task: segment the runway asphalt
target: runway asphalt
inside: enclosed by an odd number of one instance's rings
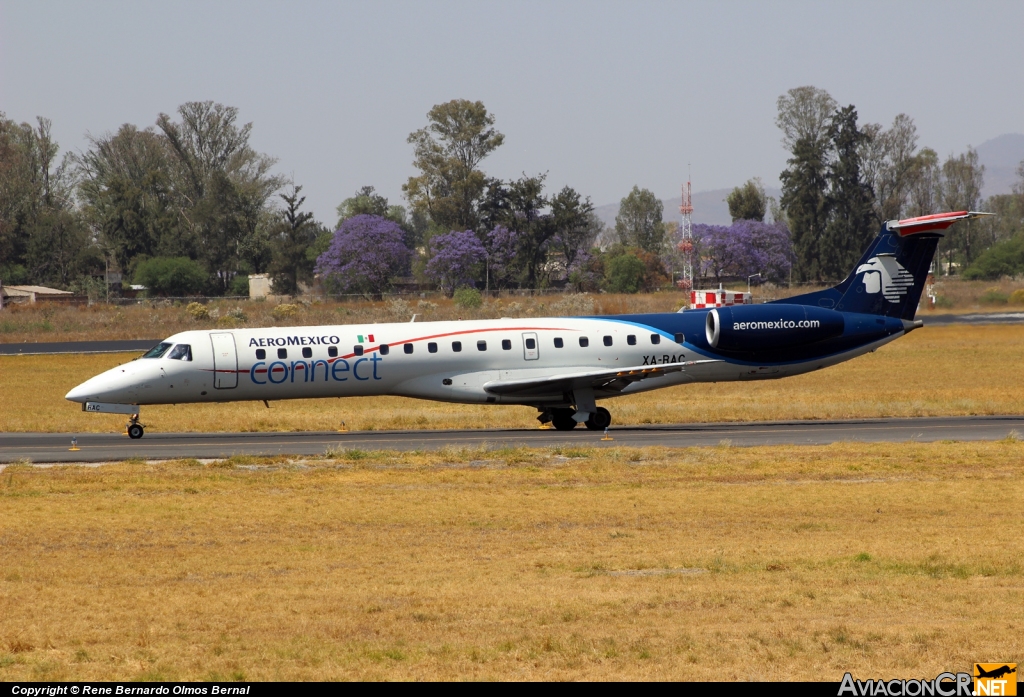
[[[732,446],[824,444],[840,441],[879,442],[1000,440],[1015,431],[1024,438],[1024,416],[973,416],[928,418],[692,424],[613,427],[609,432],[612,441],[602,441],[603,434],[581,428],[566,433],[553,430],[499,430],[258,433],[148,433],[139,441],[115,434],[77,434],[79,451],[69,451],[73,434],[33,433],[0,433],[0,462],[9,463],[27,459],[34,463],[95,462],[129,459],[221,458],[236,455],[317,455],[331,448],[370,450],[430,450],[450,446],[494,448],[508,446],[545,447],[571,445],[592,447],[641,446],[689,447],[718,445],[727,440]]]
[[[1007,312],[1005,313],[981,313],[953,315],[955,314],[924,316],[920,316],[926,326],[940,326],[954,324],[970,324],[974,325],[989,324],[1017,324],[1024,323],[1024,312]]]
[[[0,344],[0,355],[76,354],[101,353],[144,352],[158,344],[160,340],[125,340],[123,341],[91,341],[69,342],[43,342]]]

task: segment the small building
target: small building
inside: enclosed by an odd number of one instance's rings
[[[269,274],[253,274],[248,276],[249,288],[249,296],[251,299],[258,298],[265,298],[271,294],[271,283]]]
[[[77,296],[70,292],[41,286],[29,285],[16,285],[8,286],[0,283],[0,308],[7,304],[18,304],[25,303],[34,304],[39,301],[74,302]]]

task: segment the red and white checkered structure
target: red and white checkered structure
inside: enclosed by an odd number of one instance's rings
[[[690,304],[692,309],[700,309],[711,308],[744,304],[752,304],[752,294],[748,292],[740,292],[720,290],[695,290],[690,293]]]

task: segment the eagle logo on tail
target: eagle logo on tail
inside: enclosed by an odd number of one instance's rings
[[[867,263],[861,265],[857,268],[856,273],[864,272],[863,281],[867,293],[882,293],[886,300],[892,303],[898,303],[901,297],[906,295],[910,287],[914,285],[913,275],[908,271],[892,256],[878,256],[870,258]]]

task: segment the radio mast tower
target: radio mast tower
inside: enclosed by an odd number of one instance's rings
[[[693,209],[691,197],[691,184],[688,180],[682,187],[682,198],[680,208],[681,218],[679,250],[682,254],[683,260],[682,278],[679,282],[679,287],[688,291],[693,290],[693,257],[694,247],[692,233],[692,215]]]

